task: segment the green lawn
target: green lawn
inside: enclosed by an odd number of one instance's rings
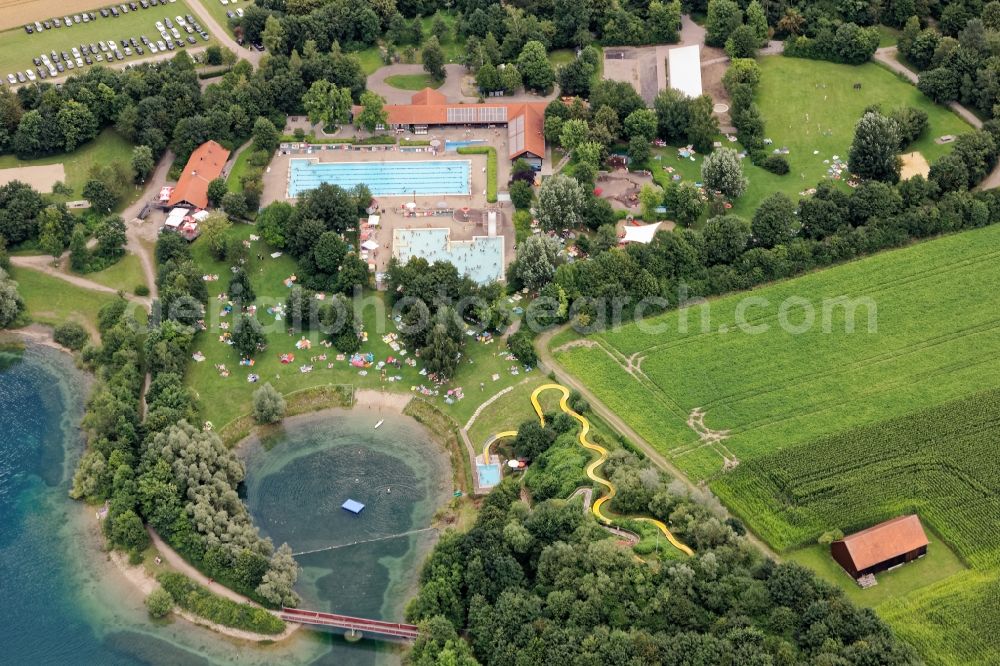
[[[773,140],[772,149],[787,147],[791,172],[784,176],[775,175],[744,161],[744,170],[750,181],[748,190],[734,205],[733,212],[750,218],[761,200],[775,191],[781,191],[798,200],[800,192],[813,187],[826,176],[828,165],[823,163],[836,155],[846,160],[853,137],[854,126],[867,106],[878,103],[889,109],[900,106],[915,106],[929,114],[929,126],[925,134],[906,150],[920,152],[932,163],[950,150],[950,145],[937,145],[933,139],[946,134],[960,134],[971,130],[970,126],[945,107],[935,104],[912,85],[874,63],[853,66],[787,57],[764,57],[758,59],[762,76],[756,99],[766,124],[765,136]],[[860,91],[854,89],[855,82],[863,85]]]
[[[266,308],[285,301],[289,292],[282,281],[296,272],[296,264],[288,255],[273,260],[268,256],[271,250],[258,241],[253,244],[247,266],[257,292],[258,317],[265,326],[268,338],[268,350],[257,355],[254,368],[240,367],[236,351],[219,340],[218,323],[232,321],[232,316],[219,319],[222,304],[215,296],[227,289],[230,265],[212,260],[203,244],[196,241],[192,247],[196,258],[206,274],[218,274],[221,280],[208,283],[210,297],[206,321],[211,330],[197,334],[193,348],[207,356],[203,363],[189,363],[186,380],[199,394],[203,417],[220,427],[243,414],[257,385],[248,383],[246,378],[252,371],[284,393],[330,384],[351,384],[361,388],[384,388],[389,391],[408,392],[415,386],[431,384],[418,373],[420,366],[410,367],[404,363],[400,369],[391,368],[387,376],[402,376],[401,382],[383,382],[374,366],[363,376],[345,361],[336,362],[336,351],[319,346],[319,333],[305,334],[312,342],[312,350],[298,351],[294,345],[300,336],[289,334],[284,325],[266,312]],[[506,349],[498,342],[483,344],[468,336],[461,364],[454,380],[438,395],[427,399],[462,426],[483,399],[526,377],[522,368],[515,376],[510,369],[518,364],[501,354]],[[381,293],[367,292],[362,311],[364,329],[370,336],[360,351],[373,353],[377,362],[392,356],[405,359],[382,340],[382,336],[397,331],[390,319],[391,311]],[[468,397],[449,405],[445,403],[445,390],[455,387],[463,388]],[[236,225],[231,233],[245,239],[255,232],[253,225]],[[301,374],[299,367],[325,352],[328,360],[313,362],[314,371]],[[278,357],[282,353],[295,353],[295,363],[281,364]],[[223,378],[215,368],[215,364],[225,364],[232,374]],[[258,252],[265,255],[263,262],[257,259]]]
[[[220,0],[206,0],[200,4],[227,32],[230,36],[234,35],[232,28],[229,23],[229,19],[227,16],[227,11],[234,11],[238,8],[245,9],[253,4],[250,0],[239,2],[236,0],[230,0],[229,5],[222,5]],[[241,55],[238,51],[237,56]],[[197,14],[193,15],[197,18]]]
[[[132,145],[112,129],[105,129],[95,139],[67,154],[63,153],[36,159],[22,160],[13,155],[0,155],[0,169],[27,166],[45,165],[57,163],[63,163],[66,175],[66,184],[74,191],[68,196],[51,195],[52,201],[64,201],[81,199],[83,188],[87,180],[90,168],[96,164],[101,165],[116,161],[122,162],[127,166],[131,160]],[[118,209],[122,209],[137,199],[142,192],[134,187],[131,193]]]
[[[92,331],[96,331],[98,312],[103,305],[115,299],[114,295],[96,292],[80,288],[59,279],[34,270],[14,267],[11,274],[19,285],[19,291],[26,304],[28,313],[32,321],[53,326],[69,321],[74,321],[82,324]]]
[[[193,14],[185,0],[178,0],[174,3],[122,14],[117,18],[103,18],[97,12],[98,4],[93,10],[97,15],[97,20],[87,23],[74,24],[71,28],[63,27],[29,35],[20,27],[0,33],[0,75],[6,78],[7,73],[19,70],[34,69],[32,58],[53,50],[70,52],[73,46],[111,40],[119,42],[123,39],[145,35],[152,39],[159,33],[155,28],[155,22],[168,16],[173,20],[176,15],[184,16],[189,13]],[[204,42],[196,34],[197,46],[203,46],[212,42]],[[139,59],[134,55],[125,60],[130,61]],[[60,10],[53,8],[53,15]]]
[[[875,575],[878,585],[863,590],[830,555],[830,547],[818,544],[788,553],[788,559],[810,567],[823,578],[843,589],[850,600],[856,604],[873,608],[884,602],[900,598],[924,587],[945,579],[966,569],[959,558],[933,534],[929,534],[930,545],[926,556],[896,569]]]
[[[242,192],[243,190],[241,179],[246,172],[250,155],[253,151],[250,145],[248,145],[238,156],[234,162],[227,179],[227,187],[229,192]]]
[[[881,48],[896,45],[901,31],[895,28],[883,25],[878,26],[880,37],[879,47]]]
[[[420,18],[425,42],[431,35],[431,29],[435,16],[440,15],[449,29],[448,35],[441,42],[445,63],[459,63],[463,59],[465,47],[465,40],[456,36],[455,30],[456,18],[454,13],[440,11],[432,16],[428,16]],[[366,76],[370,75],[386,64],[383,59],[378,44],[353,53],[358,59]],[[415,55],[412,62],[417,64],[422,63],[421,51],[424,44],[412,47]],[[397,45],[396,52],[400,63],[408,62],[403,58],[404,51],[409,47],[403,45]],[[396,86],[406,89],[420,89],[401,86]]]
[[[752,302],[743,314],[747,326],[768,325],[766,333],[744,333],[735,322],[743,293],[710,301],[708,305],[665,314],[643,322],[663,329],[655,333],[643,332],[634,323],[593,337],[602,347],[577,347],[557,354],[560,360],[645,437],[694,478],[705,479],[719,471],[724,453],[744,460],[800,442],[877,421],[1000,384],[993,371],[1000,370],[1000,360],[988,351],[1000,348],[1000,335],[992,322],[1000,279],[991,247],[1000,240],[1000,227],[989,227],[882,254],[756,290],[753,295],[768,302]],[[785,332],[776,322],[776,311],[785,298],[805,297],[813,310],[815,326],[802,335]],[[868,298],[877,306],[877,333],[867,333],[869,308],[859,307],[855,313],[856,332],[845,332],[844,308],[828,305],[830,333],[823,333],[823,299],[843,295],[851,299]],[[731,431],[723,446],[700,446],[698,436],[685,424],[690,411],[698,406],[706,411],[708,428]],[[798,305],[787,312],[790,325],[803,322],[803,307]],[[624,370],[628,356],[642,368],[635,376]],[[710,312],[709,324],[703,329],[702,314]],[[687,332],[678,332],[686,320]]]
[[[134,293],[137,286],[145,284],[145,278],[139,258],[133,254],[127,254],[120,261],[101,271],[87,274],[82,277],[106,286],[129,293]]]
[[[434,80],[429,74],[423,73],[418,74],[401,74],[389,76],[385,78],[386,83],[393,87],[405,90],[421,90],[427,87],[436,89],[442,85],[443,81],[439,82]]]

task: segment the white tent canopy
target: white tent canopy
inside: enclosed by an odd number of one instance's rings
[[[189,213],[189,209],[178,207],[173,209],[172,209],[168,215],[165,223],[168,228],[175,228],[179,227],[185,217]]]
[[[640,226],[626,226],[623,241],[627,243],[634,242],[646,244],[650,243],[653,239],[662,222],[657,223]]]
[[[701,75],[700,46],[696,44],[689,46],[676,48],[668,50],[668,66],[669,86],[682,92],[692,98],[700,97],[703,92]]]
[[[380,223],[380,216],[375,214],[371,214],[368,218],[368,226],[378,226]]]
[[[366,250],[374,250],[379,248],[379,244],[372,240],[365,240],[361,245],[362,248]]]

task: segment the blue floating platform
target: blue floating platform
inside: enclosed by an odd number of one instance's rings
[[[342,508],[355,514],[359,514],[365,507],[365,505],[352,499],[349,499],[343,503]]]

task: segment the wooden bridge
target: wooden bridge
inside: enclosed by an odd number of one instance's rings
[[[359,638],[363,635],[367,635],[373,638],[394,638],[406,640],[413,640],[417,638],[419,631],[417,626],[413,625],[388,622],[322,612],[282,607],[279,617],[284,621],[323,627],[336,628],[347,630],[350,638]]]

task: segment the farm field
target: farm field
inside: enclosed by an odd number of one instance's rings
[[[86,23],[75,24],[71,27],[52,28],[41,33],[27,34],[21,26],[0,33],[0,42],[4,45],[0,51],[0,74],[5,80],[8,73],[33,68],[32,58],[51,51],[70,51],[71,47],[84,43],[113,40],[119,42],[124,38],[145,36],[159,39],[155,23],[169,16],[172,20],[178,15],[194,14],[185,0],[122,14],[117,18],[100,16],[98,9],[109,5],[94,5],[88,9],[97,13],[97,20]],[[74,13],[80,12],[50,4],[49,13],[46,18]],[[196,33],[197,47],[205,46],[212,43],[203,41]],[[135,55],[126,58],[124,62],[135,61],[141,59]],[[82,70],[76,69],[66,72],[70,74],[86,71],[86,67]],[[175,53],[184,49],[175,49]]]
[[[68,196],[51,194],[45,195],[52,201],[59,202],[82,199],[82,192],[92,166],[118,161],[129,165],[133,146],[114,130],[109,128],[104,130],[93,140],[81,146],[71,153],[53,155],[36,159],[22,160],[13,155],[0,155],[0,169],[28,166],[63,163],[66,175],[66,183],[72,190],[72,194]],[[140,191],[135,189],[120,205],[121,210],[139,197]]]
[[[999,360],[993,352],[1000,347],[1000,321],[996,316],[1000,272],[995,263],[1000,227],[990,227],[919,244],[755,290],[743,315],[747,326],[766,326],[766,333],[744,333],[736,326],[742,294],[711,300],[708,304],[662,315],[643,322],[663,330],[644,333],[635,323],[593,336],[584,346],[560,346],[566,338],[552,342],[559,362],[586,382],[602,400],[695,480],[710,479],[721,470],[725,457],[746,461],[791,445],[896,416],[998,385]],[[806,300],[814,314],[814,326],[801,335],[787,332],[778,325],[779,304],[791,297]],[[686,422],[695,408],[705,410],[704,425],[714,431],[726,430],[729,437],[719,442],[704,442]],[[857,329],[847,333],[846,308],[822,301],[843,296],[860,304],[851,315]],[[792,326],[803,323],[804,307],[792,301],[786,317]],[[877,332],[868,332],[869,316],[877,312]],[[678,332],[686,320],[688,332]]]
[[[246,267],[257,295],[258,315],[268,339],[268,350],[257,355],[253,368],[238,366],[239,358],[231,347],[219,341],[219,323],[232,321],[232,316],[221,319],[217,316],[223,305],[216,297],[226,290],[231,273],[229,263],[214,260],[202,242],[195,242],[192,247],[194,257],[206,274],[219,274],[219,280],[207,283],[209,298],[206,320],[209,330],[197,334],[192,349],[203,353],[207,360],[189,364],[185,380],[198,394],[202,417],[220,427],[243,415],[258,384],[249,383],[246,378],[252,371],[284,394],[308,388],[333,384],[351,384],[358,388],[374,388],[392,392],[409,393],[412,387],[431,384],[417,372],[420,367],[389,368],[388,376],[402,376],[399,382],[383,382],[374,366],[364,375],[344,361],[335,362],[336,349],[319,346],[320,336],[317,332],[294,335],[285,330],[285,324],[266,312],[266,308],[285,301],[289,291],[282,281],[296,272],[296,262],[287,255],[272,260],[269,255],[272,250],[257,241],[251,247]],[[525,379],[523,368],[514,376],[510,369],[518,364],[499,355],[505,348],[499,343],[482,344],[470,336],[466,340],[462,361],[454,379],[439,395],[427,399],[462,426],[482,401],[504,388]],[[379,292],[365,292],[361,314],[363,327],[370,337],[359,351],[373,354],[377,363],[391,357],[404,358],[381,339],[383,335],[397,331],[390,318],[392,310]],[[462,387],[466,397],[449,405],[444,400],[445,390],[454,387]],[[256,229],[251,225],[235,225],[230,233],[247,240]],[[327,361],[314,361],[314,372],[301,373],[299,367],[310,364],[310,358],[326,353]],[[301,351],[294,344],[303,334],[312,341],[312,349]],[[278,355],[294,352],[295,362],[282,365]],[[223,363],[232,374],[223,378],[215,367]],[[264,260],[257,260],[258,253],[263,254]],[[483,392],[477,385],[484,382]]]

